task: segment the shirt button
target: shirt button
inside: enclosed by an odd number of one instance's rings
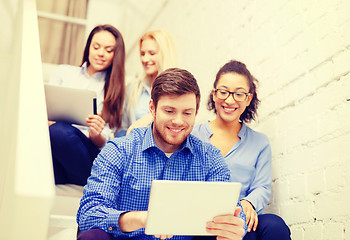
[[[166,165],[169,167],[170,167],[170,164]]]
[[[111,227],[107,228],[111,231],[114,229]]]

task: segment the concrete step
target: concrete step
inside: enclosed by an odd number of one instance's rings
[[[78,226],[76,222],[76,214],[79,207],[79,203],[81,198],[83,194],[83,187],[75,185],[68,184],[66,185],[56,185],[56,196],[54,204],[50,216],[50,221],[48,233],[48,240],[72,240],[76,239],[77,228]]]

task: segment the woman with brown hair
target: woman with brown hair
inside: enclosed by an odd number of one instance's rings
[[[86,122],[88,126],[73,125],[62,122],[55,122],[49,126],[55,180],[55,184],[63,184],[70,183],[80,185],[85,185],[90,173],[93,161],[101,149],[110,138],[113,137],[114,133],[121,125],[121,121],[125,90],[125,50],[124,41],[120,32],[114,27],[110,25],[97,25],[90,33],[85,46],[82,65],[78,67],[67,65],[60,65],[55,73],[50,80],[51,84],[61,85],[76,88],[94,90],[97,95],[97,114],[88,116]]]

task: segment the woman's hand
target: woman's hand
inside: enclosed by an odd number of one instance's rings
[[[86,123],[88,124],[90,128],[89,135],[90,138],[96,137],[96,136],[100,135],[105,126],[105,122],[102,118],[100,113],[96,114],[98,115],[91,115],[86,119]]]
[[[105,141],[105,139],[101,134],[105,126],[105,122],[102,118],[100,113],[96,114],[98,115],[90,115],[86,120],[87,125],[90,127],[89,134],[89,138],[97,147],[101,147],[104,145]]]
[[[132,124],[131,125],[127,130],[126,135],[128,135],[134,128],[145,127],[146,127],[152,123],[153,119],[153,117],[151,113],[148,114],[136,121]]]
[[[247,231],[250,232],[251,230],[256,231],[256,229],[258,225],[258,216],[252,205],[249,201],[245,200],[241,200],[241,204],[243,208],[243,210],[246,216],[247,225],[248,229]]]

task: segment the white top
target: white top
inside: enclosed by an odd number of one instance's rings
[[[68,65],[59,65],[56,71],[51,77],[49,83],[51,84],[75,88],[92,90],[96,91],[97,99],[97,112],[100,113],[102,112],[104,97],[104,88],[106,72],[104,71],[98,72],[94,74],[90,77],[87,72],[87,64],[86,62],[80,67]],[[112,137],[115,129],[110,129],[109,125],[107,122],[101,134],[105,137],[106,141],[110,140]],[[86,135],[88,138],[89,134],[89,127],[85,126],[77,125],[73,125]]]

